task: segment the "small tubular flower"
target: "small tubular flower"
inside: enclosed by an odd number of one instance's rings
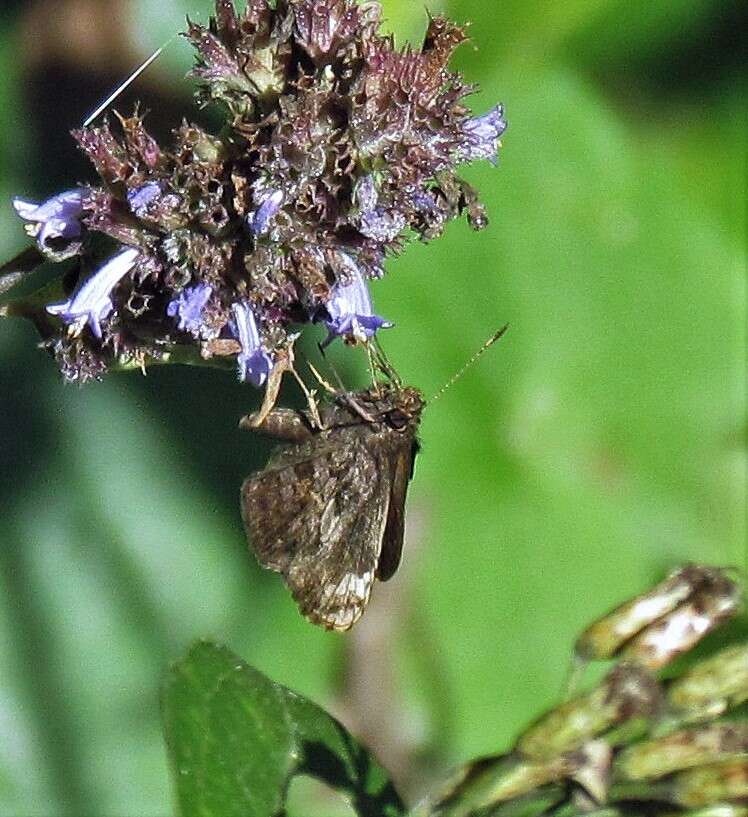
[[[346,284],[339,284],[334,288],[330,299],[325,306],[326,317],[324,321],[329,333],[328,337],[322,345],[327,346],[337,337],[343,337],[354,342],[364,342],[373,336],[379,328],[390,328],[393,324],[374,314],[371,297],[366,282],[352,260],[348,267],[351,280]]]
[[[163,191],[160,183],[156,182],[148,182],[140,186],[131,190],[127,194],[127,198],[130,208],[135,215],[139,217],[143,217],[147,214],[149,206],[160,197]]]
[[[140,255],[136,249],[126,249],[114,256],[80,287],[78,291],[68,300],[62,303],[49,305],[45,308],[50,314],[60,317],[63,322],[72,327],[74,334],[79,334],[86,322],[97,339],[102,339],[100,322],[110,315],[113,309],[113,303],[110,296],[111,291],[122,278],[131,270]]]
[[[35,238],[39,247],[42,252],[55,254],[59,257],[60,250],[68,249],[67,255],[76,254],[80,246],[76,241],[82,234],[81,219],[86,191],[80,188],[60,193],[39,204],[17,197],[12,201],[17,214],[27,223],[27,232]]]
[[[365,213],[373,211],[377,205],[379,197],[374,178],[371,174],[369,174],[360,179],[355,187],[354,198],[361,212]]]
[[[167,306],[167,315],[176,318],[178,329],[199,336],[203,327],[203,313],[212,295],[213,289],[210,285],[202,284],[185,288],[180,294],[178,298],[173,299]]]
[[[245,301],[241,301],[232,305],[232,312],[234,320],[234,332],[241,346],[241,352],[237,355],[238,372],[239,380],[243,382],[248,381],[257,387],[261,386],[265,383],[272,368],[273,362],[270,356],[262,347],[256,319],[251,306]]]
[[[407,220],[403,214],[378,207],[371,211],[362,214],[359,226],[360,233],[379,242],[391,242],[400,234],[407,224]]]
[[[461,160],[466,161],[486,159],[496,165],[499,146],[499,139],[506,129],[507,125],[504,115],[504,106],[500,104],[486,114],[468,120],[463,127],[464,141],[460,148]]]
[[[275,190],[264,200],[255,213],[251,214],[249,218],[250,228],[256,238],[268,232],[271,220],[276,215],[280,208],[284,198],[283,190]]]
[[[360,211],[358,226],[359,231],[365,236],[381,243],[385,243],[393,241],[405,227],[408,222],[402,213],[379,206],[378,207],[379,195],[372,175],[367,175],[360,180],[355,189],[355,199]]]

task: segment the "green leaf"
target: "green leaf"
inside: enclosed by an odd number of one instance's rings
[[[344,792],[361,817],[395,817],[404,813],[404,807],[384,770],[346,731],[344,727],[311,702],[272,681],[242,661],[227,648],[201,641],[172,670],[163,693],[163,718],[180,812],[183,817],[268,817],[281,811],[292,775],[309,774]]]
[[[342,725],[313,703],[281,687],[286,695],[286,704],[296,732],[297,743],[302,759],[299,771],[318,778],[333,787],[344,791],[350,798],[357,813],[363,817],[392,817],[404,813],[404,807],[386,772],[367,751],[360,746],[348,733]]]

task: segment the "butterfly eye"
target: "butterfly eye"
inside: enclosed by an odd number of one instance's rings
[[[396,409],[389,412],[386,417],[388,423],[394,430],[401,431],[407,426],[409,417],[401,411]]]

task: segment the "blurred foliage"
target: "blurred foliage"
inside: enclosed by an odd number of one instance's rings
[[[506,339],[424,414],[422,451],[409,501],[410,533],[402,572],[376,594],[367,618],[386,625],[387,636],[366,652],[374,632],[366,620],[347,637],[320,633],[302,620],[277,576],[261,573],[246,549],[237,507],[238,485],[268,452],[235,426],[259,396],[221,372],[174,368],[116,377],[81,390],[62,387],[29,325],[0,322],[0,582],[0,815],[124,815],[162,817],[172,810],[156,692],[164,667],[197,636],[217,637],[273,678],[339,713],[356,735],[372,717],[350,705],[351,689],[384,666],[391,668],[391,688],[374,688],[367,703],[408,749],[408,789],[417,794],[440,768],[506,747],[525,721],[558,697],[568,642],[601,609],[644,588],[672,564],[688,560],[745,565],[745,275],[744,86],[736,40],[744,10],[730,2],[665,0],[652,4],[580,0],[560,5],[510,0],[488,14],[484,0],[454,0],[431,7],[475,24],[456,62],[482,89],[473,104],[479,112],[501,99],[510,122],[499,169],[477,165],[470,173],[490,209],[491,228],[478,236],[461,223],[430,247],[410,246],[373,290],[378,311],[398,324],[382,340],[405,380],[433,394],[499,324],[512,324]],[[53,193],[90,173],[67,135],[133,66],[183,24],[183,13],[206,18],[207,0],[136,0],[116,6],[91,0],[82,7],[106,9],[78,28],[105,56],[103,66],[86,52],[38,54],[48,31],[63,31],[76,3],[12,3],[0,13],[0,191],[3,197]],[[119,105],[125,109],[141,96],[156,122],[177,120],[189,103],[184,44],[175,45]],[[418,38],[426,25],[423,7],[405,0],[389,0],[384,7],[398,37]],[[26,244],[9,205],[0,209],[0,251],[5,258]],[[337,348],[335,357],[350,383],[365,377],[361,354]]]
[[[457,771],[409,812],[413,817],[542,817],[575,817],[604,809],[609,817],[670,814],[691,817],[700,809],[713,809],[723,817],[743,817],[748,789],[748,721],[740,707],[748,698],[748,641],[694,659],[694,647],[713,631],[733,619],[742,601],[743,588],[718,569],[690,564],[593,623],[576,642],[575,671],[566,699],[527,726],[509,753],[479,758]],[[305,698],[273,682],[224,647],[201,640],[170,670],[163,691],[163,717],[179,812],[182,817],[265,817],[288,813],[290,785],[300,775],[318,779],[345,798],[358,817],[402,817],[406,810],[387,774],[341,724]],[[590,690],[580,690],[590,660],[616,660],[606,677]],[[689,663],[663,681],[658,672],[683,655]],[[302,801],[302,814],[309,813],[309,803]]]

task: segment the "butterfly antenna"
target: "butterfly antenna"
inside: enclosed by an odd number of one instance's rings
[[[122,93],[149,67],[178,36],[176,33],[160,47],[147,59],[123,82],[115,89],[113,93],[94,110],[86,119],[83,124],[83,127],[87,127]]]
[[[454,383],[458,381],[469,368],[479,360],[486,351],[504,335],[509,328],[509,324],[506,324],[489,338],[481,347],[461,368],[428,402],[432,403],[439,399]]]

